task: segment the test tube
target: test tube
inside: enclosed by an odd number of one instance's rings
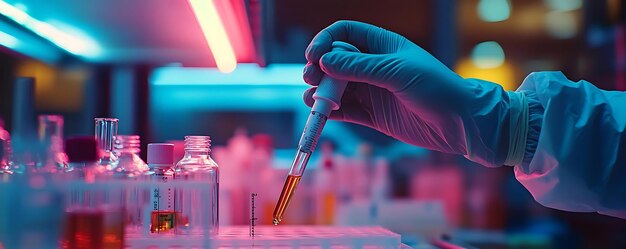
[[[273,224],[276,225],[280,222],[288,204],[292,197],[318,141],[323,128],[332,110],[338,110],[341,103],[341,98],[348,82],[347,81],[335,79],[325,75],[322,79],[313,97],[315,101],[304,128],[295,157],[273,214]],[[357,48],[345,42],[335,41],[332,45],[332,51],[360,52]]]

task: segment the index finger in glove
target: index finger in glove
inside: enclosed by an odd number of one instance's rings
[[[379,27],[361,22],[342,20],[334,23],[321,31],[312,39],[305,52],[305,56],[308,61],[317,65],[322,55],[332,50],[332,41],[341,41],[349,43],[359,48],[362,52],[371,53],[376,53],[376,51],[370,51],[368,44],[368,40],[376,40],[374,36],[382,34],[385,30]]]
[[[321,68],[317,65],[313,64],[309,62],[305,66],[303,70],[303,80],[308,84],[314,86],[318,86],[321,80],[324,75],[324,73]]]

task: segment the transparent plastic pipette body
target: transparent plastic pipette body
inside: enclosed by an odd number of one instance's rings
[[[312,153],[314,150],[326,121],[332,110],[337,110],[340,106],[342,96],[348,82],[324,76],[321,81],[313,98],[315,101],[304,128],[295,157],[273,214],[273,222],[275,226],[280,222],[288,204],[291,199],[304,171]],[[333,43],[333,51],[359,52],[359,50],[350,44],[337,41]]]
[[[327,118],[319,113],[311,112],[300,141],[295,157],[283,188],[278,202],[273,213],[273,222],[276,226],[282,219],[283,214],[300,180],[310,158],[310,156],[319,138],[319,136]],[[313,119],[318,122],[309,122]]]

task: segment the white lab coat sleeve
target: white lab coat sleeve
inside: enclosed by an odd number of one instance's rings
[[[626,219],[626,92],[602,90],[585,81],[574,82],[569,80],[560,72],[540,72],[530,74],[517,91],[526,93],[529,100],[529,111],[530,117],[526,151],[524,162],[514,167],[515,177],[532,194],[536,201],[545,206],[561,210],[581,212],[596,212]]]

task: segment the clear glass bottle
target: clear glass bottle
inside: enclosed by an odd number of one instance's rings
[[[102,166],[107,170],[111,171],[115,169],[117,165],[117,157],[114,152],[113,149],[114,140],[117,135],[118,125],[119,120],[115,118],[95,118],[95,137],[98,142],[98,147],[100,151],[100,156],[98,162],[98,164]]]
[[[219,189],[219,171],[217,163],[210,156],[210,145],[211,141],[209,136],[185,136],[185,155],[176,165],[176,179],[187,181],[192,181],[195,183],[206,184],[207,188],[192,184],[189,188],[178,190],[178,204],[177,208],[180,212],[182,219],[185,223],[180,225],[177,231],[181,234],[190,234],[217,235],[219,231],[218,207]]]
[[[174,145],[165,143],[152,143],[148,145],[148,165],[150,169],[147,174],[151,183],[150,192],[150,202],[144,215],[144,230],[145,234],[154,233],[158,233],[173,234],[179,223],[180,214],[176,212],[176,192],[172,183],[174,179],[174,164],[173,151]]]
[[[148,165],[143,161],[139,155],[141,143],[140,142],[140,136],[136,135],[118,135],[115,137],[114,150],[114,154],[117,158],[117,165],[114,170],[117,172],[122,173],[124,176],[132,178],[138,177],[145,174],[149,169]]]
[[[58,115],[40,115],[38,118],[39,122],[39,126],[38,130],[40,143],[41,146],[38,160],[35,168],[39,171],[52,173],[65,171],[68,165],[68,158],[63,149],[63,129],[64,121],[62,116]]]

